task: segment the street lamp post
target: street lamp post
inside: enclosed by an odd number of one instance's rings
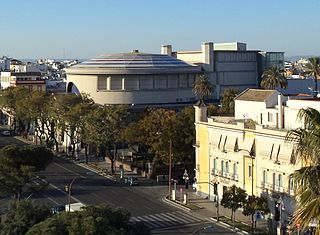
[[[172,140],[170,136],[169,139],[169,200],[171,200],[171,186],[172,170]]]
[[[68,212],[70,212],[71,198],[71,191],[72,185],[77,177],[78,176],[75,176],[70,183],[70,184],[65,186],[65,188],[68,193]]]

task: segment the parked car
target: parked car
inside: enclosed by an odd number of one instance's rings
[[[11,134],[11,132],[7,130],[3,131],[2,130],[2,135],[5,136],[10,136]]]
[[[57,205],[51,208],[51,213],[54,214],[58,214],[64,211],[65,211],[65,205]]]
[[[125,183],[131,186],[136,185],[140,184],[139,183],[138,178],[136,177],[128,177],[126,178],[125,179]]]

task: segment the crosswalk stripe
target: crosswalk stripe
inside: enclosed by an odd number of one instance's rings
[[[170,223],[170,226],[175,226],[173,225],[182,224],[175,218],[171,218],[173,217],[168,216],[164,213],[160,213],[162,214],[157,214],[163,218],[165,218],[167,223]]]
[[[135,222],[139,222],[140,220],[135,217],[131,217],[130,220],[130,221]]]
[[[147,215],[143,216],[131,217],[130,222],[137,223],[137,222],[141,222],[145,223],[146,226],[152,230],[153,229],[161,228],[166,227],[170,227],[183,224],[194,223],[204,220],[204,218],[201,218],[192,214],[186,213],[179,211],[173,211],[175,212],[170,212],[157,214]]]
[[[171,221],[175,224],[182,224],[186,222],[184,221],[183,221],[180,219],[174,216],[173,216],[169,213],[164,213],[160,214],[160,215],[169,219],[169,221]]]
[[[148,227],[151,229],[155,228],[154,227],[154,224],[150,223],[152,222],[146,221],[143,217],[137,216],[139,217],[135,217],[137,218],[141,221],[139,222],[142,222]]]
[[[187,217],[187,214],[181,215],[179,215],[173,214],[174,212],[170,214],[172,216],[178,220],[182,221],[182,223],[191,223],[196,222],[192,219]]]
[[[160,220],[158,220],[163,218],[159,218],[153,215],[150,215],[147,217],[152,219],[150,220],[149,221],[153,223],[159,228],[164,227],[162,226],[166,226],[166,225],[165,221]]]
[[[198,222],[202,220],[203,220],[203,219],[192,214],[185,213],[179,212],[181,211],[172,212],[178,216],[182,216],[180,217],[185,218],[188,220],[191,220],[193,222]]]

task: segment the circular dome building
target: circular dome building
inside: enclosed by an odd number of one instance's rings
[[[75,91],[88,94],[96,103],[103,104],[119,104],[142,105],[173,105],[194,102],[195,98],[192,89],[195,79],[201,72],[200,66],[190,64],[167,55],[141,53],[136,50],[130,53],[114,54],[102,55],[96,58],[81,63],[66,69],[67,79],[67,92],[71,92]]]

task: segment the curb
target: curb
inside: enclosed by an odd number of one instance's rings
[[[109,179],[112,180],[116,181],[112,176],[106,175],[101,174],[100,171],[97,170],[93,168],[82,163],[76,163],[77,165],[81,167],[91,171],[99,175]]]
[[[221,225],[226,228],[231,229],[233,230],[233,226],[230,225],[226,223],[220,221],[216,221],[218,220],[216,219],[212,217],[209,219],[219,224],[220,225]],[[244,235],[251,234],[246,231],[240,229],[236,227],[235,227],[237,235],[238,234],[246,234]]]
[[[171,205],[172,206],[176,207],[178,208],[189,212],[192,211],[191,209],[184,206],[178,203],[174,202],[170,200],[165,197],[164,196],[161,200],[166,203]]]

